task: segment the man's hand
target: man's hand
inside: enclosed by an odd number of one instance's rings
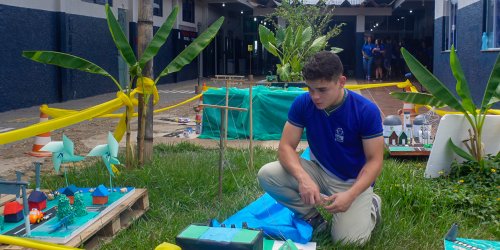
[[[299,182],[299,191],[301,198],[306,204],[311,205],[321,204],[322,203],[322,199],[321,199],[318,185],[310,178],[305,178],[303,181]]]
[[[357,197],[348,191],[344,191],[346,192],[341,192],[334,194],[331,196],[324,198],[325,204],[330,204],[328,205],[324,205],[324,208],[329,212],[333,214],[334,213],[344,212],[348,210],[355,199]]]

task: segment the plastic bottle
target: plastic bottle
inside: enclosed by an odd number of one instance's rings
[[[486,32],[483,32],[482,39],[482,43],[481,50],[487,50],[488,48],[488,37]]]

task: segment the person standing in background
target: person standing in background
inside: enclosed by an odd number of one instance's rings
[[[362,48],[363,62],[363,67],[365,75],[365,80],[370,81],[371,79],[371,70],[373,62],[373,52],[372,52],[375,46],[372,42],[372,37],[370,36],[366,36],[365,41],[365,43]]]
[[[374,60],[375,70],[375,75],[376,81],[382,81],[383,75],[383,70],[382,66],[384,60],[385,48],[380,39],[376,39],[375,42],[375,46],[372,51],[373,56]]]

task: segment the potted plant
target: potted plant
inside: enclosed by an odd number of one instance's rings
[[[457,81],[456,86],[456,91],[459,97],[455,97],[448,88],[431,73],[404,48],[401,49],[402,54],[409,68],[420,83],[427,89],[428,93],[396,92],[391,93],[391,95],[406,102],[423,105],[428,105],[436,107],[442,107],[447,106],[452,109],[461,112],[470,125],[469,138],[463,142],[468,151],[463,150],[450,139],[448,140],[448,144],[456,154],[463,158],[476,164],[482,172],[486,169],[484,147],[482,140],[483,127],[488,110],[496,103],[500,100],[500,55],[497,59],[486,86],[481,106],[477,107],[474,103],[465,77],[453,45],[450,54],[450,64],[453,75]]]

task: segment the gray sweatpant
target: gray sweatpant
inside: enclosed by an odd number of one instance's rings
[[[375,208],[372,203],[373,192],[373,188],[370,187],[358,196],[346,212],[338,213],[333,213],[331,233],[332,239],[337,242],[364,244],[370,237],[371,233],[375,226],[376,222],[376,217]],[[295,178],[286,171],[278,161],[265,164],[258,172],[258,181],[263,189],[276,200],[291,210],[300,218],[309,218],[317,214],[317,210],[314,206],[305,204],[302,200],[299,194],[298,183]],[[346,191],[351,187],[353,183],[345,182],[338,178],[333,177],[329,175],[319,166],[313,162],[301,158],[301,164],[304,169],[318,185],[321,193],[329,196],[335,193]]]

